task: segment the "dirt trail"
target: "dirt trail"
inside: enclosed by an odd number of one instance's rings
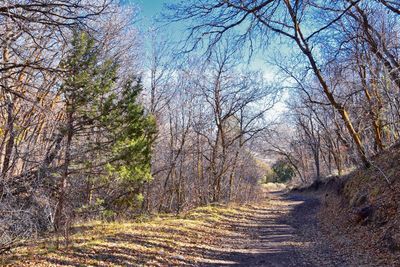
[[[219,266],[223,265],[246,266],[283,266],[287,267],[294,266],[298,267],[305,266],[350,266],[333,251],[324,240],[319,230],[316,214],[319,203],[317,199],[309,196],[299,195],[286,195],[281,192],[272,192],[267,194],[267,199],[263,205],[254,207],[252,215],[247,214],[245,220],[234,220],[226,221],[226,226],[239,233],[240,237],[221,239],[221,250],[224,252],[214,256],[214,260],[204,264],[203,266]]]
[[[25,248],[6,259],[7,266],[97,266],[101,267],[116,266],[264,266],[272,267],[333,266],[369,266],[364,264],[349,264],[341,259],[328,245],[320,231],[316,217],[319,201],[313,196],[285,194],[281,192],[269,192],[261,203],[241,206],[212,206],[199,208],[180,218],[161,218],[143,223],[118,223],[85,225],[86,229],[72,236],[72,245],[67,249],[57,250],[51,249],[49,241]]]

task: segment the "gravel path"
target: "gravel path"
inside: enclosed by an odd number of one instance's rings
[[[226,223],[226,226],[237,232],[239,236],[227,238],[221,240],[221,253],[214,255],[212,262],[201,264],[204,266],[222,266],[226,265],[243,266],[267,266],[276,267],[280,266],[284,267],[321,266],[350,266],[333,251],[326,243],[320,231],[316,217],[319,201],[314,197],[302,195],[286,195],[281,192],[267,193],[266,201],[260,206],[255,206],[251,215],[246,214],[244,218],[234,218]]]

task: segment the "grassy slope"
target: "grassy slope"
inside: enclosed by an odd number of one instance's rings
[[[58,250],[55,249],[55,240],[50,238],[44,239],[25,247],[20,248],[9,255],[0,259],[0,265],[11,266],[126,266],[135,266],[144,264],[158,266],[192,264],[200,263],[204,258],[205,253],[218,251],[218,245],[219,237],[237,235],[232,229],[225,229],[224,220],[239,220],[243,219],[252,212],[251,206],[225,206],[219,205],[197,208],[184,215],[176,217],[172,216],[160,216],[149,221],[140,223],[126,222],[106,223],[94,222],[74,227],[75,234],[70,237],[71,243],[68,249],[64,247]]]
[[[339,248],[350,253],[352,249],[357,248],[361,254],[368,254],[371,259],[378,259],[382,266],[400,266],[400,151],[400,146],[394,146],[373,159],[374,166],[368,169],[363,169],[357,170],[348,175],[345,179],[344,185],[341,191],[341,197],[331,193],[328,187],[328,193],[325,198],[325,207],[321,212],[321,217],[324,222],[326,232],[330,234],[332,238],[332,242]],[[360,211],[366,207],[370,208],[373,212],[366,218],[359,218]],[[387,182],[386,177],[390,182],[390,187]]]

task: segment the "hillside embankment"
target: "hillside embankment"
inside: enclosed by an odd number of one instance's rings
[[[305,188],[299,188],[292,190],[298,193],[318,196],[321,202],[321,206],[318,213],[318,218],[321,224],[321,228],[333,246],[346,258],[362,257],[367,259],[366,266],[400,266],[400,146],[397,145],[371,159],[372,165],[369,169],[361,168],[341,177],[331,177],[313,184]]]

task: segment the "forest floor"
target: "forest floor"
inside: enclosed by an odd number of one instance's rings
[[[368,266],[344,258],[332,247],[322,233],[317,219],[319,199],[309,194],[285,194],[281,192],[268,192],[260,203],[241,206],[228,206],[218,205],[198,208],[182,216],[164,216],[140,223],[95,223],[75,226],[76,233],[71,236],[71,245],[67,248],[55,249],[54,240],[46,239],[26,247],[21,248],[0,260],[0,265],[11,266],[169,266],[226,266],[231,265],[242,266]]]

